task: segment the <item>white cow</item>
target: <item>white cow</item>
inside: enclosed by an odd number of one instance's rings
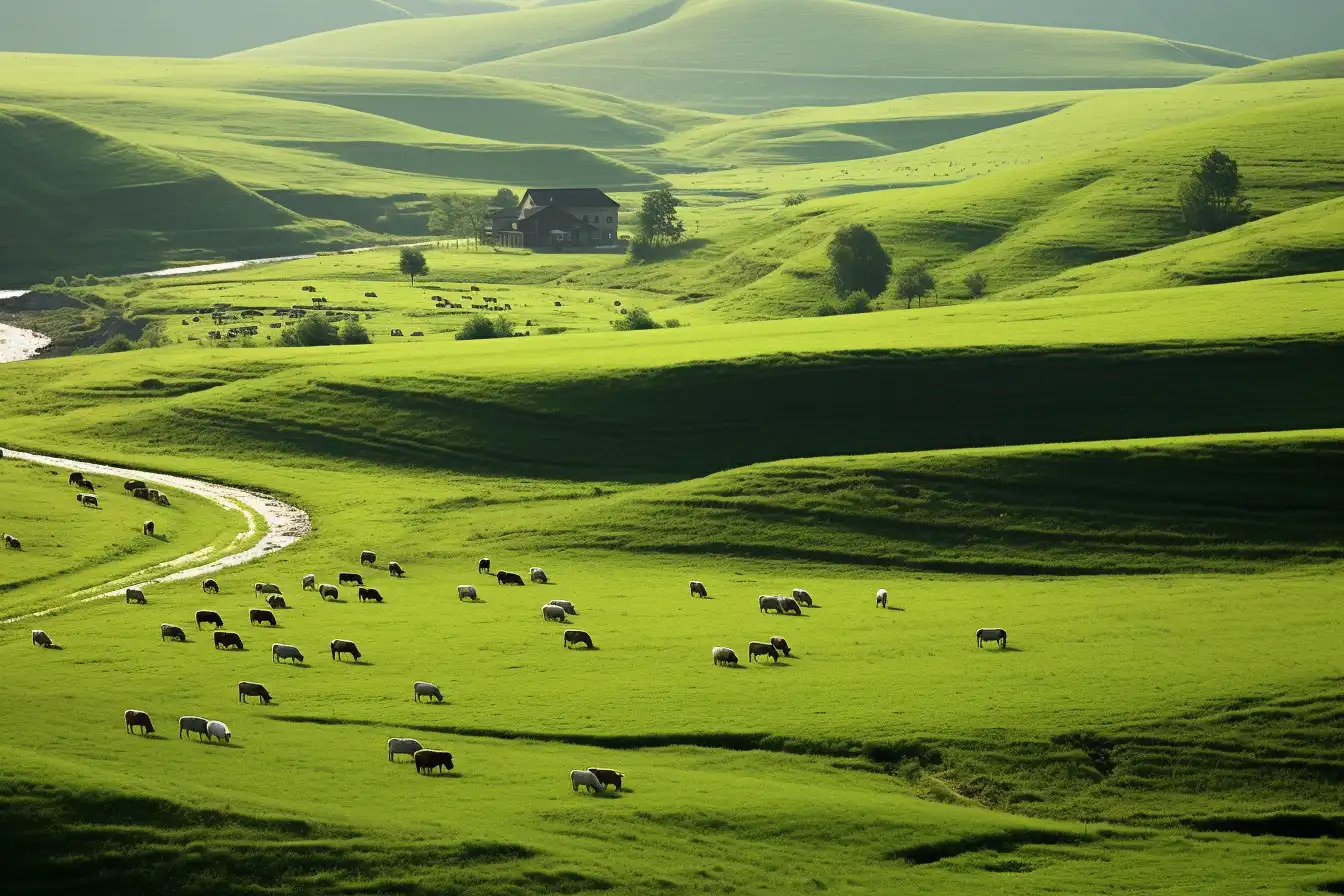
[[[231,734],[225,723],[218,721],[212,720],[207,723],[206,730],[206,735],[209,740],[220,739],[226,743],[230,742]]]
[[[581,786],[587,787],[594,795],[605,790],[605,786],[593,772],[585,770],[571,770],[571,781],[574,792],[577,792]]]
[[[537,567],[532,567],[530,570],[530,578],[533,583],[545,584],[548,583],[548,579],[544,569]]]
[[[416,702],[421,702],[421,698],[436,699],[439,703],[443,702],[443,696],[439,688],[435,685],[428,682],[419,681],[414,684],[414,697]]]
[[[395,761],[394,756],[398,754],[412,755],[423,748],[419,741],[412,738],[390,738],[387,743],[388,749],[388,757],[389,761]]]

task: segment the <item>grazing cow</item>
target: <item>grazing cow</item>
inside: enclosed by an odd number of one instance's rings
[[[145,521],[142,528],[143,534],[147,536],[154,536],[155,532],[155,523],[151,520],[149,521]]]
[[[361,574],[349,572],[343,572],[338,575],[338,584],[343,585],[349,584],[360,585],[364,585]]]
[[[135,498],[144,500],[148,500],[149,496],[149,490],[144,487],[133,489],[132,496]]]
[[[377,298],[377,294],[374,292],[366,292],[364,295],[365,298]]]
[[[307,574],[302,577],[302,590],[316,590],[316,581],[315,574]]]
[[[85,479],[84,475],[80,472],[70,472],[68,479],[68,483],[74,485],[80,485],[84,483]]]
[[[147,487],[143,481],[137,480],[129,480],[124,483],[124,490],[133,492],[137,489],[146,489]]]
[[[281,586],[275,583],[256,583],[254,586],[254,592],[259,595],[282,594]]]
[[[272,645],[273,662],[280,662],[281,660],[288,659],[293,663],[305,661],[303,655],[298,648],[290,645],[276,643]]]
[[[371,600],[379,603],[383,602],[383,597],[377,589],[373,588],[366,588],[362,587],[358,589],[358,598],[361,602]]]
[[[769,655],[777,664],[779,656],[779,652],[771,643],[753,642],[749,643],[748,649],[749,653],[749,663],[755,661],[758,656]]]
[[[605,790],[605,786],[599,778],[593,773],[585,769],[571,771],[571,781],[574,792],[578,792],[581,787],[587,787],[591,793],[596,794]]]
[[[215,611],[207,610],[198,610],[195,614],[195,620],[199,631],[202,623],[209,623],[214,625],[217,630],[223,627],[224,623],[219,613]]]
[[[7,533],[3,535],[4,547],[9,549],[22,550],[21,543],[19,539]]]
[[[523,586],[526,584],[520,574],[500,570],[496,577],[499,585],[514,585]]]
[[[876,593],[876,606],[879,608],[887,608],[888,602],[888,593],[886,589],[879,589]]]
[[[366,550],[361,552],[360,557],[361,566],[366,564],[372,566],[376,564],[376,552]]]
[[[334,601],[339,600],[339,590],[337,586],[323,583],[319,587],[319,595],[321,599],[325,600],[329,598]]]
[[[781,614],[792,613],[799,616],[803,615],[798,601],[791,597],[781,597],[779,601]]]
[[[419,741],[412,738],[390,738],[387,743],[388,749],[388,761],[395,761],[394,757],[399,754],[412,756],[423,748]]]
[[[571,601],[557,599],[548,601],[548,605],[559,607],[564,610],[566,614],[573,616],[579,615]]]
[[[243,650],[244,646],[241,638],[237,633],[222,631],[215,631],[213,634],[213,641],[215,649],[234,649]]]
[[[284,598],[278,595],[272,595],[266,598],[267,603],[272,610],[281,609],[287,609],[287,604]]]
[[[977,646],[982,648],[984,643],[989,642],[997,642],[1001,648],[1007,648],[1007,634],[1006,630],[999,628],[994,629],[979,629],[976,634]]]
[[[586,631],[578,630],[565,630],[563,638],[563,642],[566,649],[569,649],[572,645],[581,644],[585,645],[588,649],[595,649],[594,645],[590,636]]]
[[[760,612],[766,612],[773,610],[779,613],[783,613],[782,604],[783,598],[778,596],[763,596],[759,596],[758,603]]]
[[[247,697],[251,696],[260,698],[263,705],[269,705],[272,699],[267,689],[262,685],[258,683],[245,681],[238,682],[238,692],[240,702],[248,703]]]
[[[530,569],[530,579],[533,583],[546,584],[548,583],[548,578],[545,572],[542,568],[534,567]]]
[[[692,597],[708,598],[708,597],[705,585],[699,581],[690,581],[690,593]]]
[[[128,709],[124,713],[126,732],[130,734],[134,733],[134,728],[140,728],[143,734],[146,735],[156,732],[149,715],[145,712],[137,710]]]
[[[161,493],[158,489],[151,488],[147,490],[148,499],[156,502]]]
[[[610,769],[594,768],[589,767],[588,771],[594,775],[604,786],[613,786],[616,791],[622,790],[623,780],[623,774]]]
[[[405,577],[405,572],[399,563],[395,561],[390,561],[388,565],[389,572],[394,577]]]
[[[813,607],[813,600],[810,594],[806,590],[799,588],[794,588],[792,596],[795,601],[810,608]]]
[[[166,494],[160,494],[154,499],[156,504],[166,507],[171,506],[169,498]]]
[[[566,616],[564,609],[561,607],[548,604],[542,607],[542,617],[544,621],[565,622]]]
[[[77,496],[78,501],[85,507],[96,508],[100,507],[99,502],[97,497],[93,495],[81,495],[83,494]]]
[[[791,657],[791,650],[785,638],[777,636],[772,636],[769,643],[780,653],[786,657]]]
[[[231,733],[225,724],[219,721],[212,720],[207,723],[206,730],[206,738],[213,742],[216,738],[229,744],[231,737]]]
[[[421,773],[432,774],[436,768],[443,768],[445,772],[453,769],[453,758],[451,752],[424,749],[420,749],[413,754],[417,774]]]
[[[478,562],[478,574],[490,574],[491,570],[491,562],[489,558],[481,558]]]
[[[207,578],[202,583],[202,589],[204,593],[218,594],[219,588],[217,581],[211,578]]]
[[[161,624],[161,641],[165,640],[170,638],[177,641],[185,643],[187,639],[184,630],[174,624]]]
[[[179,718],[179,737],[180,739],[185,731],[188,735],[191,733],[197,733],[202,740],[207,732],[208,720],[202,717],[196,716],[184,716]]]
[[[739,663],[736,653],[731,648],[719,646],[712,648],[712,657],[714,665],[728,665],[735,666]]]
[[[82,489],[86,489],[91,492],[96,491],[96,485],[90,480],[86,479],[79,483],[78,482],[78,487]]]
[[[142,589],[136,588],[126,588],[125,602],[128,604],[134,602],[143,605],[147,604],[147,600]]]
[[[335,639],[330,642],[331,656],[333,660],[339,659],[345,654],[350,654],[356,662],[361,659],[361,654],[354,642],[347,640]]]
[[[419,681],[414,684],[414,698],[416,702],[421,702],[422,698],[434,699],[441,703],[444,699],[440,689],[432,683]]]
[[[44,630],[32,630],[32,643],[43,648],[49,648],[53,647],[53,642]]]
[[[249,612],[249,624],[268,624],[274,628],[278,624],[275,615],[270,609],[251,609]]]
[[[469,599],[474,601],[479,599],[474,585],[459,585],[457,589],[459,600],[464,600]]]

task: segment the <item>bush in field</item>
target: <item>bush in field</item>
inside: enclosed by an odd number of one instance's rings
[[[795,207],[802,204],[807,201],[807,197],[801,193],[796,193],[786,196],[783,201],[783,204],[786,208],[791,207]]]
[[[659,329],[663,327],[645,309],[636,307],[630,309],[628,314],[612,322],[613,328],[618,331],[630,331]]]
[[[856,224],[840,228],[833,237],[827,251],[837,296],[846,298],[855,291],[861,291],[874,299],[885,290],[890,279],[892,264],[891,258],[871,229],[865,226]]]
[[[965,277],[963,283],[971,299],[978,299],[984,296],[987,290],[988,284],[988,278],[981,272],[977,271],[969,274]]]
[[[98,353],[116,353],[130,351],[137,347],[125,334],[115,334],[104,342],[97,350]]]
[[[815,314],[820,317],[866,313],[870,311],[872,301],[868,294],[861,290],[856,290],[838,302],[823,302]]]
[[[1202,159],[1199,165],[1182,185],[1178,195],[1186,225],[1191,232],[1215,233],[1243,224],[1251,218],[1251,204],[1241,193],[1242,178],[1236,161],[1215,148]]]
[[[340,342],[349,345],[356,345],[371,344],[371,339],[368,331],[359,320],[349,319],[343,325],[340,330]]]
[[[472,316],[455,336],[456,340],[472,340],[511,337],[514,332],[514,324],[502,316],[492,319],[484,314],[477,314]]]
[[[292,324],[284,328],[279,341],[280,345],[290,347],[304,347],[334,345],[342,343],[341,334],[334,323],[326,317],[314,315],[305,318],[297,324]]]

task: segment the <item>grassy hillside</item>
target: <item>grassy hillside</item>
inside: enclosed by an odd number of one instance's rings
[[[1271,61],[1214,76],[1206,83],[1215,84],[1261,83],[1281,81],[1299,81],[1321,79],[1332,79],[1344,77],[1344,51],[1332,51]]]
[[[362,235],[354,228],[304,219],[207,169],[169,154],[114,138],[45,111],[0,106],[0,149],[8,162],[0,173],[0,193],[7,211],[0,229],[0,268],[11,282],[32,282],[63,273],[119,273],[126,268],[151,267],[173,260],[290,253],[359,240]]]

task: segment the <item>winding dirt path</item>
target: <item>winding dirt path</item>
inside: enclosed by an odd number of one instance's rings
[[[207,547],[69,595],[66,603],[43,610],[0,620],[0,626],[52,614],[97,600],[124,596],[124,588],[149,586],[208,575],[287,548],[305,536],[312,528],[306,511],[262,494],[174,475],[144,472],[113,466],[6,449],[2,451],[5,459],[12,459],[122,479],[139,479],[197,495],[243,515],[247,526],[224,548]],[[262,537],[249,547],[241,548],[255,539],[260,530]]]

